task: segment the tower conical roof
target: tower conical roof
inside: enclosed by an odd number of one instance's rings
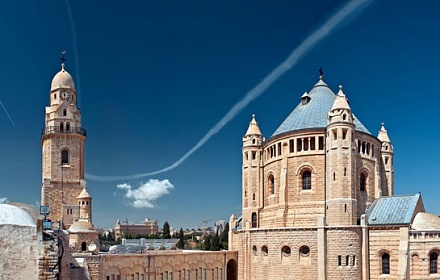
[[[391,143],[390,139],[388,135],[387,131],[384,126],[384,123],[382,123],[382,126],[380,130],[379,131],[378,136],[377,138],[382,142],[389,142]]]
[[[91,198],[90,194],[87,192],[86,188],[83,188],[83,189],[77,198],[80,199],[87,198]]]
[[[51,91],[60,88],[70,88],[74,89],[75,88],[73,79],[71,75],[64,69],[65,64],[63,63],[61,65],[62,67],[61,71],[58,72],[54,77],[51,84]]]
[[[339,86],[339,90],[335,100],[331,109],[332,110],[342,109],[342,110],[346,109],[351,110],[350,105],[349,107],[348,101],[345,95],[342,90],[342,86]]]
[[[297,106],[282,123],[273,134],[272,137],[274,136],[292,131],[306,129],[318,129],[320,128],[325,129],[327,125],[327,115],[335,102],[336,96],[320,76],[320,79],[308,94],[310,100],[304,104],[301,101]],[[356,132],[357,131],[363,132],[372,135],[363,124],[353,115]]]
[[[260,130],[258,126],[258,124],[255,119],[255,115],[253,113],[252,118],[252,119],[250,123],[247,131],[245,135],[245,136],[252,135],[262,135]]]

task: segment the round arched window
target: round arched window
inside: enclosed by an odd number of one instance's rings
[[[303,246],[300,248],[300,252],[301,256],[305,257],[309,256],[310,252],[310,248],[307,246]]]

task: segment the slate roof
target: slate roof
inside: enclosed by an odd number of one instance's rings
[[[172,250],[176,249],[176,246],[179,240],[180,239],[126,239],[125,245],[115,245],[109,248],[109,253],[114,254],[120,254],[139,253],[143,253],[149,250]]]
[[[385,196],[374,200],[372,204],[367,211],[366,215],[367,217],[367,223],[370,225],[393,225],[410,224],[414,216],[417,205],[421,196],[419,193],[414,195],[392,196]]]
[[[281,134],[292,131],[304,129],[326,128],[327,124],[327,114],[330,110],[335,100],[336,96],[321,78],[307,95],[310,97],[310,101],[304,105],[300,102],[273,134],[272,137]],[[354,123],[357,131],[363,132],[372,135],[363,124],[354,116]]]

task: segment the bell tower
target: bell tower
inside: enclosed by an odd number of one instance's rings
[[[45,205],[50,206],[50,213],[48,217],[52,222],[61,221],[64,228],[69,228],[72,223],[80,217],[80,208],[78,205],[77,199],[81,192],[86,186],[86,182],[84,178],[84,145],[86,138],[86,132],[81,125],[81,114],[79,109],[76,105],[76,89],[71,75],[65,70],[64,57],[64,51],[63,53],[61,69],[53,78],[49,95],[50,104],[45,108],[45,125],[42,131],[41,141],[42,149],[42,176],[41,205]]]

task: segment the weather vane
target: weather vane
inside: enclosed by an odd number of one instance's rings
[[[60,59],[62,62],[63,63],[68,59],[65,58],[66,50],[63,50],[62,53],[62,57]]]
[[[319,71],[321,77],[324,73],[322,69],[322,67],[321,68],[320,66]]]

